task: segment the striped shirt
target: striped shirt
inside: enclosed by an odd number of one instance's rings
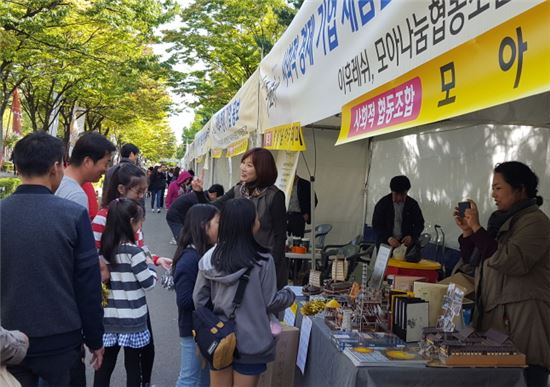
[[[121,244],[117,249],[114,263],[108,263],[110,274],[108,305],[104,308],[104,324],[106,333],[133,333],[145,331],[147,327],[147,315],[148,311],[146,302],[145,291],[154,288],[156,281],[156,273],[153,267],[146,264],[146,257],[142,249],[132,243]]]
[[[101,238],[104,231],[105,230],[106,220],[108,213],[108,208],[100,208],[92,222],[92,230],[94,234],[94,237],[97,250],[99,251],[101,247]],[[149,248],[145,245],[143,235],[141,227],[135,235],[136,245],[141,248],[146,255],[151,255]],[[152,256],[153,261],[156,262],[156,256]]]

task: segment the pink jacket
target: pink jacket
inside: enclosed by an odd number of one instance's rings
[[[165,202],[167,210],[175,200],[179,197],[180,193],[180,188],[187,179],[192,179],[192,175],[186,171],[181,171],[177,179],[169,184],[168,190]]]

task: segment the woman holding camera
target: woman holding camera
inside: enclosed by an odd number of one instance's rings
[[[470,206],[461,218],[458,208],[455,208],[454,219],[463,232],[459,238],[462,260],[476,268],[476,306],[477,310],[476,329],[483,331],[491,328],[507,333],[518,349],[527,355],[528,366],[524,374],[528,386],[547,386],[550,364],[550,219],[539,209],[543,198],[537,195],[538,178],[528,166],[516,161],[501,163],[493,170],[492,195],[498,209],[489,218],[487,229],[480,226],[478,212],[476,203],[470,200]]]

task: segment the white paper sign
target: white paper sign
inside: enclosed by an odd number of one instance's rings
[[[296,364],[304,375],[308,351],[309,342],[312,326],[312,321],[308,316],[303,316],[302,323],[300,330],[300,335],[299,346]]]
[[[285,310],[284,319],[285,323],[289,326],[294,326],[296,318],[296,314],[290,307],[286,309]]]

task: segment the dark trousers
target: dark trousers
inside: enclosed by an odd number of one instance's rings
[[[61,387],[70,386],[70,370],[75,363],[80,361],[80,348],[77,348],[61,354],[50,356],[26,357],[21,364],[14,366],[8,366],[8,371],[20,382],[23,387],[34,387],[39,385],[39,379],[43,380],[51,386]]]
[[[148,313],[147,318],[147,323],[150,334],[150,341],[146,346],[141,349],[140,355],[140,362],[141,376],[142,386],[150,384],[155,354],[153,335],[151,324],[150,316]]]
[[[528,387],[544,387],[548,386],[549,369],[541,366],[535,365],[529,365],[524,371],[524,376],[526,383]]]
[[[302,213],[296,212],[288,212],[287,215],[287,231],[288,235],[292,235],[298,237],[303,238],[304,236],[305,227],[306,223]]]
[[[86,387],[86,380],[85,357],[85,348],[83,344],[80,349],[80,361],[77,361],[70,370],[70,383],[71,387]]]
[[[165,189],[163,188],[160,192],[160,208],[163,208],[164,207],[164,203]]]
[[[143,348],[134,348],[124,347],[124,362],[127,379],[127,387],[141,387],[141,382],[140,357],[140,352],[142,352]],[[116,364],[120,346],[114,346],[105,348],[103,363],[100,369],[95,372],[94,377],[94,387],[109,387],[111,376]]]

